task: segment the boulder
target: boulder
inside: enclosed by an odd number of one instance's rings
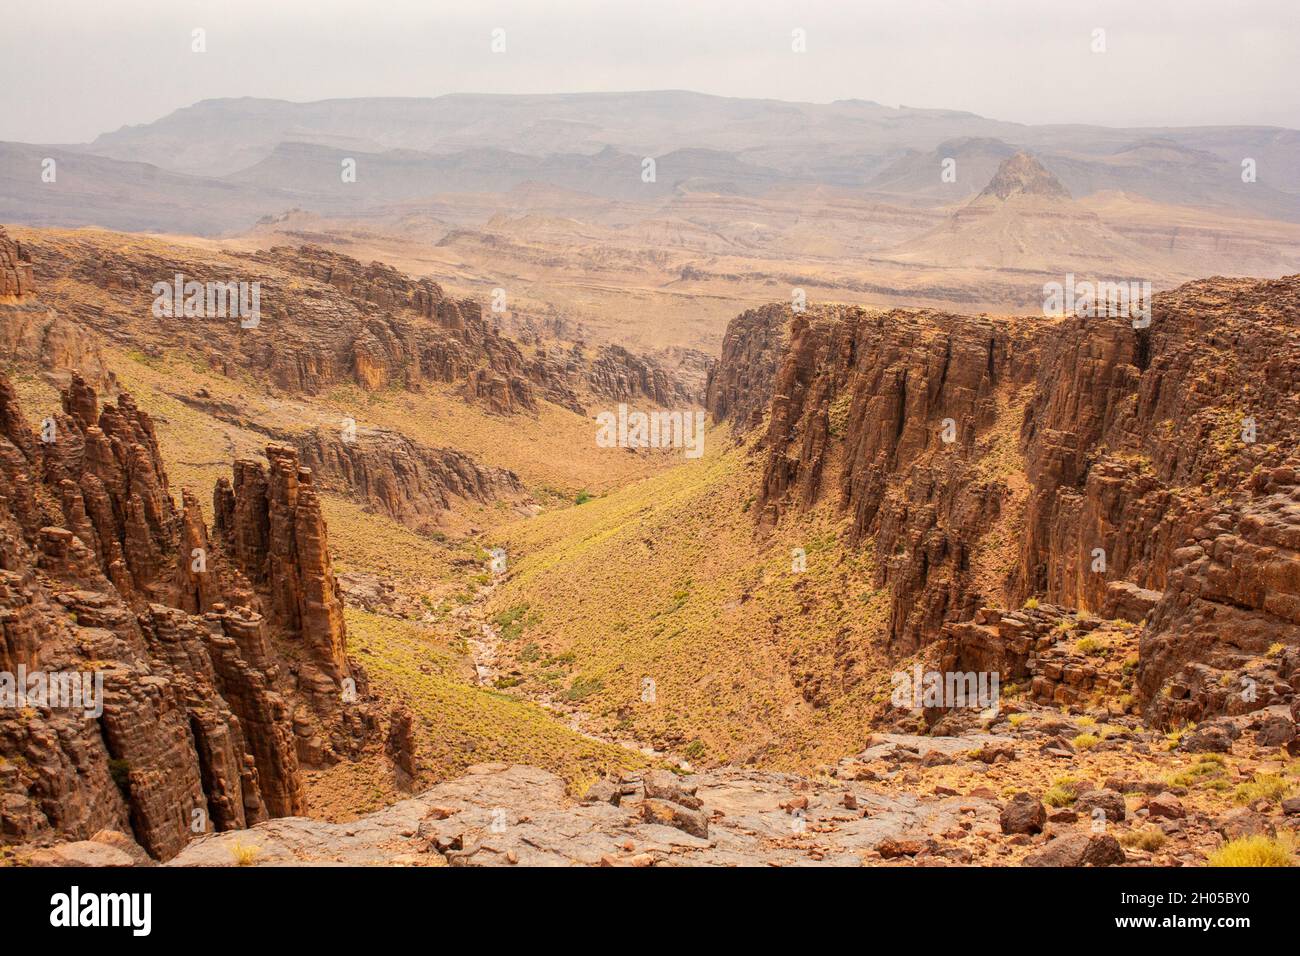
[[[1046,809],[1040,800],[1027,793],[1017,793],[1003,809],[1000,815],[1001,830],[1005,834],[1034,834],[1042,832],[1047,816]]]

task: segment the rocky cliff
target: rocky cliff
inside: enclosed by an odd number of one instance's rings
[[[755,438],[764,463],[756,510],[759,526],[770,526],[830,498],[847,517],[849,541],[874,548],[878,586],[889,589],[892,606],[886,641],[894,654],[907,654],[935,640],[945,624],[971,620],[982,605],[1017,607],[1029,598],[1103,615],[1144,620],[1138,685],[1149,716],[1169,724],[1263,707],[1267,693],[1249,702],[1234,690],[1269,647],[1300,645],[1300,495],[1296,449],[1300,433],[1300,276],[1273,281],[1206,279],[1157,296],[1149,329],[1118,318],[1006,319],[827,306],[798,316],[774,307],[734,319],[708,390],[709,410]]]
[[[26,366],[38,369],[60,384],[66,384],[72,372],[76,372],[100,388],[111,388],[113,379],[108,371],[97,343],[83,328],[65,318],[38,298],[32,265],[21,245],[10,238],[0,226],[0,362],[8,366]]]
[[[348,661],[340,595],[331,569],[326,532],[310,478],[290,447],[268,447],[269,468],[253,460],[237,462],[233,484],[223,479],[216,489],[216,525],[208,531],[197,498],[185,491],[179,508],[171,496],[152,423],[127,394],[100,409],[95,392],[77,376],[63,394],[63,411],[34,430],[28,425],[7,379],[0,378],[0,671],[75,675],[103,681],[101,708],[66,708],[42,699],[0,709],[0,833],[6,841],[85,838],[104,828],[130,833],[154,858],[170,858],[200,833],[248,826],[272,816],[299,815],[306,809],[300,766],[332,762],[356,752],[373,728],[362,674]]]
[[[616,402],[634,403],[642,400],[653,407],[667,408],[682,408],[698,404],[701,398],[654,361],[640,357],[620,346],[606,345],[599,348],[586,375],[594,395]]]
[[[250,254],[212,254],[144,240],[112,243],[110,234],[30,234],[24,245],[35,250],[35,266],[9,267],[6,288],[40,279],[52,304],[117,345],[149,353],[168,347],[198,358],[222,374],[252,373],[289,393],[316,395],[339,385],[353,384],[368,392],[392,388],[416,390],[433,383],[456,385],[462,398],[501,415],[535,411],[543,400],[585,415],[583,394],[604,398],[622,395],[673,398],[689,392],[674,375],[650,361],[619,350],[589,362],[584,356],[539,346],[528,351],[501,331],[475,300],[451,297],[434,280],[409,278],[384,263],[364,263],[317,246],[279,247]],[[242,283],[259,286],[256,321],[232,314],[155,314],[155,283],[175,284],[178,275],[183,283]]]
[[[456,500],[484,503],[500,500],[523,500],[528,497],[514,472],[482,466],[465,454],[454,449],[429,447],[395,432],[377,429],[360,428],[347,437],[338,430],[320,428],[295,436],[295,444],[304,463],[324,486],[358,496],[372,507],[419,532],[436,530],[440,516],[454,507]]]

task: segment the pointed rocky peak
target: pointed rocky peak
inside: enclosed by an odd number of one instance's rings
[[[985,189],[976,197],[976,201],[1007,201],[1017,197],[1026,196],[1069,200],[1070,194],[1057,178],[1048,171],[1030,154],[1022,151],[1016,153],[1003,161]]]

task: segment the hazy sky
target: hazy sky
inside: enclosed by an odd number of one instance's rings
[[[1116,125],[1269,124],[1300,128],[1300,0],[862,0],[783,2],[772,0],[461,0],[43,0],[4,0],[0,23],[0,140],[79,142],[127,124],[145,123],[204,98],[254,96],[300,100],[378,95],[431,96],[452,92],[544,92],[686,89],[725,95],[816,101],[858,97],[895,105],[962,109],[1005,120]],[[191,53],[191,30],[206,29],[207,52]],[[807,53],[791,52],[791,30],[806,30]],[[506,30],[506,52],[490,51],[491,31]],[[1091,52],[1095,28],[1105,29],[1106,53]]]

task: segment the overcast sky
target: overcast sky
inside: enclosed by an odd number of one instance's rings
[[[1268,124],[1300,128],[1300,0],[860,0],[784,2],[773,0],[461,0],[5,0],[0,15],[0,140],[77,143],[127,124],[145,123],[204,98],[254,96],[298,100],[366,96],[432,96],[453,92],[549,92],[686,89],[722,95],[816,101],[859,97],[893,105],[961,109],[1004,120],[1115,125]],[[807,53],[791,53],[791,30],[806,30]],[[191,30],[206,30],[207,52],[191,53]],[[491,31],[506,30],[506,53],[491,52]],[[1105,29],[1106,53],[1091,52],[1096,28]]]

